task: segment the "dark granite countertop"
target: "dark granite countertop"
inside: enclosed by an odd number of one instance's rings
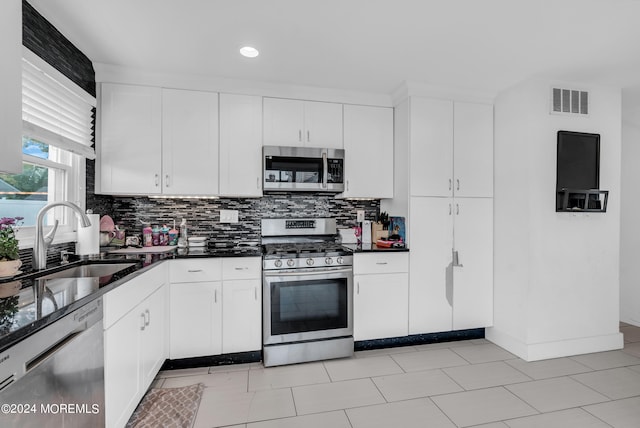
[[[410,248],[401,247],[403,248],[395,247],[389,247],[391,248],[383,247],[379,247],[375,244],[341,244],[346,248],[354,253],[379,252],[408,252]]]
[[[263,254],[260,246],[238,246],[240,247],[206,248],[201,250],[187,249],[179,249],[166,253],[155,253],[116,255],[106,255],[94,260],[79,260],[63,265],[52,266],[45,270],[25,272],[13,278],[0,279],[0,353],[25,338],[73,311],[100,297],[139,274],[165,260],[186,258],[235,257],[259,257]],[[111,264],[114,263],[134,263],[131,267],[115,274],[91,278],[41,278],[73,267],[91,264]]]

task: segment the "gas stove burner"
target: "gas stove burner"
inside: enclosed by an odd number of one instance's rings
[[[262,219],[263,270],[322,269],[330,270],[352,265],[352,252],[336,242],[337,236],[335,219]]]

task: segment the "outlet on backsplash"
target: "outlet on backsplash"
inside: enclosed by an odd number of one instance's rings
[[[220,210],[220,223],[238,223],[238,211],[236,210]]]
[[[356,221],[359,223],[361,223],[365,221],[365,211],[363,210],[357,210],[356,213]]]

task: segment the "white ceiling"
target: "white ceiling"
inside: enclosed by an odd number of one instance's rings
[[[547,73],[556,79],[630,87],[640,85],[640,0],[218,0],[27,0],[94,62],[169,73],[189,74],[389,94],[406,81],[435,86],[496,93],[524,79]],[[260,49],[260,56],[254,60],[241,57],[237,50],[246,44]]]

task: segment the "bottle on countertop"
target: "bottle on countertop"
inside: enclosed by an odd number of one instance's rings
[[[180,228],[180,236],[178,240],[178,246],[184,248],[186,248],[188,244],[188,235],[187,228],[186,219],[182,219],[181,221]]]
[[[159,246],[160,244],[160,230],[159,226],[156,225],[152,227],[152,245],[155,246]]]
[[[153,245],[152,234],[152,229],[150,224],[148,223],[144,223],[143,221],[144,226],[142,232],[142,245],[145,247],[150,247]]]
[[[173,228],[169,230],[168,234],[169,240],[168,245],[174,246],[178,244],[178,240],[179,232],[175,227],[175,219],[174,221]]]
[[[169,245],[169,234],[170,228],[165,225],[164,224],[160,230],[160,244],[161,246],[165,246]]]

